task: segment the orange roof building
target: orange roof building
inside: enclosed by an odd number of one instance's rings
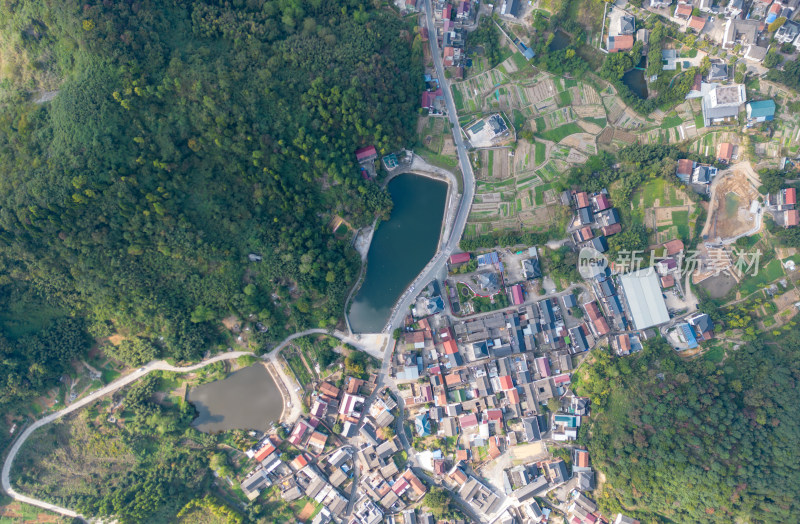
[[[268,443],[263,446],[255,453],[254,457],[256,461],[261,462],[271,455],[276,449],[271,443]]]
[[[733,146],[731,143],[726,142],[724,143],[720,143],[718,147],[717,154],[717,158],[719,161],[730,162],[731,158],[732,158]]]
[[[664,246],[667,252],[667,256],[673,256],[679,253],[684,250],[684,246],[683,242],[679,239],[675,239],[665,243]]]
[[[449,354],[454,354],[458,353],[458,347],[456,343],[453,339],[448,339],[443,342],[443,346],[446,354],[451,355]]]
[[[635,41],[634,35],[620,35],[616,36],[608,36],[608,42],[607,47],[609,53],[620,52],[628,51],[632,49]]]
[[[699,33],[702,31],[706,23],[706,19],[701,17],[695,16],[691,16],[689,20],[688,26]]]
[[[578,467],[587,468],[589,467],[589,455],[588,451],[584,450],[576,450],[575,452],[576,458],[576,462]]]
[[[675,17],[683,17],[688,19],[692,14],[692,6],[684,2],[680,2],[677,7],[674,13]]]
[[[337,398],[340,392],[339,388],[338,388],[327,382],[323,382],[320,384],[319,391],[323,394],[333,398]]]

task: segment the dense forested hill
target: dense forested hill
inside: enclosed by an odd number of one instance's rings
[[[162,340],[165,355],[196,359],[216,335],[219,319],[231,313],[257,316],[273,339],[301,326],[330,326],[340,318],[346,290],[358,271],[358,259],[345,240],[336,240],[328,225],[335,212],[357,227],[388,213],[392,205],[386,193],[360,178],[352,151],[369,143],[384,151],[409,143],[421,84],[421,43],[402,19],[365,1],[271,0],[23,0],[0,3],[0,167],[0,281],[5,297],[36,292],[44,302],[85,318],[94,335],[115,330]],[[33,361],[13,353],[6,360],[23,383]],[[248,262],[249,252],[264,256],[261,263]]]
[[[749,343],[730,353],[720,367],[706,360],[683,361],[660,339],[635,356],[618,360],[601,351],[594,353],[596,361],[580,381],[580,388],[592,398],[592,417],[580,430],[596,465],[607,477],[597,499],[606,512],[621,511],[645,522],[796,523],[800,480],[798,415],[800,411],[800,334],[795,330],[775,341]]]

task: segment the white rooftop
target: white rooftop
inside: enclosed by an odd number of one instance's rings
[[[639,330],[668,322],[670,318],[662,293],[656,271],[652,268],[646,268],[620,276],[620,280],[633,320],[635,328]]]

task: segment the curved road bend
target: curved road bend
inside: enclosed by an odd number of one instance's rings
[[[425,8],[431,51],[437,75],[443,92],[449,120],[452,126],[454,142],[456,147],[463,180],[463,193],[449,239],[445,242],[442,248],[409,287],[398,301],[383,332],[389,333],[395,328],[400,327],[415,296],[414,289],[418,283],[426,283],[445,268],[446,261],[450,254],[457,248],[465,227],[475,192],[475,178],[467,152],[448,80],[445,76],[445,72],[438,46],[437,34],[432,15],[433,11],[430,0],[426,0]]]
[[[234,359],[247,355],[254,355],[250,352],[237,351],[224,353],[192,365],[180,367],[171,365],[165,361],[153,361],[127,375],[116,380],[102,388],[71,404],[62,410],[48,415],[34,422],[23,431],[12,445],[3,464],[0,480],[4,491],[15,500],[42,508],[72,518],[81,517],[78,513],[72,510],[18,493],[12,487],[10,483],[10,473],[13,462],[22,446],[34,431],[138,380],[152,371],[158,370],[184,373],[195,371],[211,364],[222,361]],[[292,340],[311,334],[327,334],[358,347],[362,345],[359,341],[338,331],[330,332],[323,329],[309,329],[289,336],[285,339],[269,353],[261,358],[274,364],[280,351]],[[287,386],[294,406],[299,408],[299,403],[295,390]],[[281,366],[275,365],[285,382],[287,378],[283,375]],[[387,352],[393,345],[388,343]]]

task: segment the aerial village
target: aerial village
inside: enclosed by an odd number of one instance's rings
[[[313,501],[315,511],[302,520],[315,523],[346,522],[353,524],[462,522],[537,523],[547,522],[639,524],[624,514],[602,515],[593,497],[599,480],[586,447],[578,443],[579,428],[593,412],[589,400],[573,391],[573,375],[594,348],[610,349],[619,359],[641,350],[648,339],[661,336],[678,352],[690,354],[715,340],[715,325],[690,288],[726,270],[739,282],[746,276],[735,264],[731,244],[760,231],[764,213],[782,227],[798,226],[795,188],[786,188],[760,198],[748,172],[727,170],[741,156],[741,143],[718,140],[710,154],[713,164],[679,159],[674,176],[685,188],[710,200],[709,219],[687,270],[687,249],[673,228],[658,231],[649,260],[611,260],[583,269],[581,282],[565,286],[546,272],[540,246],[455,253],[449,258],[447,278],[422,285],[401,330],[396,331],[388,376],[380,387],[374,369],[367,379],[339,374],[314,383],[306,411],[296,422],[265,435],[248,453],[256,465],[241,482],[241,490],[253,501],[263,492],[277,493],[284,502]],[[754,2],[748,15],[741,0],[718,6],[705,0],[695,6],[681,1],[673,8],[671,0],[650,0],[648,8],[680,23],[684,30],[707,34],[749,61],[761,63],[769,51],[761,33],[779,16],[789,18],[799,2]],[[723,61],[712,61],[708,74],[697,77],[687,100],[699,100],[701,127],[715,127],[739,121],[743,107],[745,128],[773,120],[776,106],[772,100],[749,100],[744,84],[732,82],[733,71]],[[576,252],[587,249],[601,257],[609,250],[608,239],[623,231],[618,208],[606,189],[594,192],[572,190],[545,193],[549,205],[561,206],[570,217],[565,230],[567,246]],[[481,5],[474,1],[433,1],[437,35],[430,34],[422,16],[419,33],[423,40],[438,39],[444,65],[455,81],[465,80],[467,30],[476,26]],[[492,148],[516,141],[515,126],[503,111],[484,111],[463,119],[464,137],[472,148]],[[626,52],[648,36],[624,10],[612,6],[604,23],[603,52]],[[426,116],[441,117],[447,114],[443,89],[449,89],[429,66],[420,106]],[[425,504],[427,493],[444,489],[456,516],[436,518]],[[371,146],[355,151],[364,179],[376,178],[377,149]],[[516,0],[503,0],[491,9],[505,21],[520,17],[529,7]],[[786,19],[775,38],[800,49],[800,25]],[[390,172],[410,164],[414,154],[406,151],[383,156],[382,166]],[[677,68],[686,60],[673,49],[662,50],[664,70]],[[420,10],[423,2],[405,0],[397,6],[406,13]],[[737,216],[731,218],[726,211],[729,193],[737,195]],[[521,55],[530,60],[534,51],[510,36]],[[476,206],[482,205],[480,186]]]

